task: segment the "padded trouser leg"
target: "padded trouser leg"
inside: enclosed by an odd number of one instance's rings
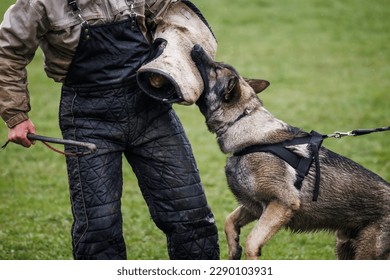
[[[157,118],[152,118],[147,122],[148,124],[137,139],[136,144],[131,150],[131,152],[125,153],[137,176],[141,190],[149,207],[151,215],[157,226],[166,233],[168,241],[168,251],[171,259],[219,259],[219,253],[217,229],[213,215],[208,205],[190,144],[178,119],[172,109]]]
[[[72,207],[73,214],[75,218],[72,230],[73,244],[73,251],[75,259],[126,259],[126,249],[122,233],[121,200],[122,187],[121,158],[121,153],[96,154],[92,158],[67,158],[68,173],[72,175],[69,178]]]
[[[190,145],[183,128],[170,105],[159,103],[146,97],[142,92],[133,88],[110,88],[109,90],[92,92],[76,92],[65,89],[61,102],[60,123],[64,138],[96,143],[98,149],[97,153],[86,157],[67,159],[68,171],[74,221],[72,234],[75,258],[102,259],[121,259],[126,257],[126,250],[122,235],[122,217],[120,212],[122,188],[122,173],[121,156],[123,152],[138,178],[140,188],[147,203],[152,217],[157,226],[167,235],[169,258],[174,259],[219,259],[219,251],[217,230],[213,215],[208,205]]]

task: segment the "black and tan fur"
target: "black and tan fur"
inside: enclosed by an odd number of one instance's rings
[[[269,153],[259,152],[236,157],[232,154],[250,145],[276,143],[307,135],[307,133],[276,118],[266,110],[256,94],[265,89],[270,84],[263,80],[245,80],[229,65],[212,61],[198,45],[192,51],[192,57],[202,75],[205,85],[205,90],[197,103],[205,118],[209,130],[216,135],[222,152],[233,155],[228,158],[225,170],[229,186],[240,205],[226,218],[225,229],[230,259],[240,259],[242,251],[239,241],[240,229],[248,223],[258,220],[245,242],[245,254],[247,259],[257,259],[263,247],[283,226],[297,232],[306,231],[327,230],[336,232],[336,252],[338,259],[390,259],[390,184],[377,175],[351,160],[322,147],[320,151],[321,181],[318,201],[312,201],[316,170],[313,163],[299,190],[294,186],[296,171],[284,161]],[[308,154],[307,145],[290,147],[295,152],[303,156]]]

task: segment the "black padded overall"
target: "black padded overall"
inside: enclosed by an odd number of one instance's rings
[[[219,259],[219,252],[217,231],[213,215],[207,202],[190,145],[182,126],[170,105],[159,103],[149,98],[139,89],[135,77],[136,70],[149,56],[149,46],[136,24],[130,20],[97,26],[86,26],[82,32],[79,45],[62,89],[62,95],[60,107],[60,125],[64,138],[95,143],[98,149],[97,153],[82,157],[67,157],[67,166],[73,215],[74,219],[72,230],[73,254],[76,259],[126,259],[126,250],[122,230],[121,200],[122,190],[122,154],[126,157],[138,179],[139,186],[155,223],[167,236],[169,258],[174,259]],[[75,147],[66,147],[66,151],[74,151]],[[143,244],[143,246],[153,246],[153,244]]]

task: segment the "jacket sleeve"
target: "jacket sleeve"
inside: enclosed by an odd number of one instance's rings
[[[6,123],[8,127],[12,127],[25,120],[28,119],[28,114],[30,107],[26,66],[31,62],[38,47],[40,40],[44,33],[44,18],[36,8],[31,6],[31,1],[25,0],[20,0],[8,9],[0,26],[0,115]]]
[[[152,27],[158,24],[163,18],[171,5],[172,4],[181,0],[145,0],[145,10],[146,22],[149,27]]]

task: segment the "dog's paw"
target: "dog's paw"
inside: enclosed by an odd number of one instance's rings
[[[262,255],[262,250],[260,248],[257,254],[258,257],[261,257]]]
[[[243,251],[241,246],[237,246],[237,247],[234,251],[229,253],[229,259],[232,260],[241,260],[242,255],[242,251]]]

